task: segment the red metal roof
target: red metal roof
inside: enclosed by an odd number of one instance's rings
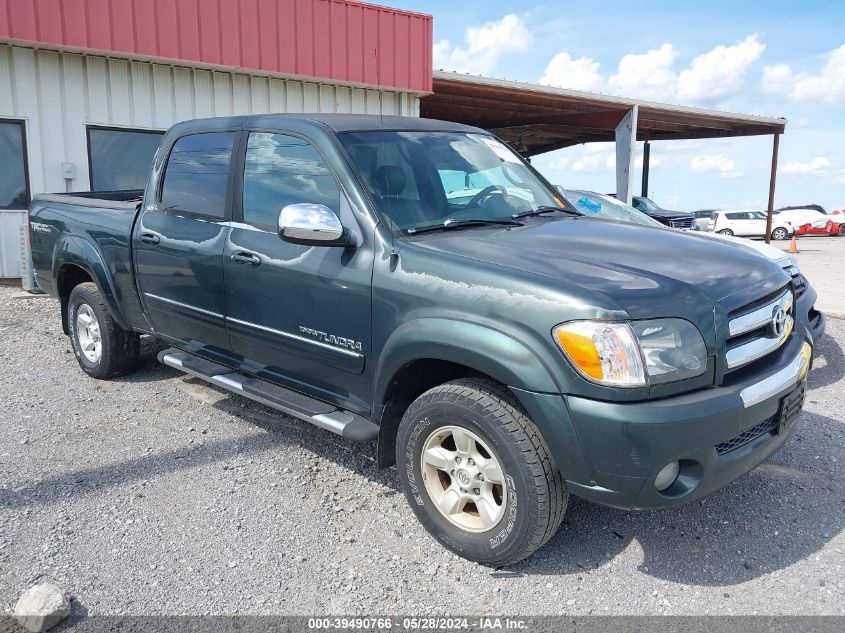
[[[432,16],[346,0],[0,0],[0,39],[78,50],[205,64],[425,92],[432,91]]]

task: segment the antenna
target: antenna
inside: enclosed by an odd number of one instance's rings
[[[383,92],[381,88],[380,73],[380,62],[378,45],[373,49],[376,68],[376,72],[379,101],[379,114],[382,139],[382,157],[386,161],[386,154],[385,133],[383,105]],[[395,239],[391,230],[391,252],[389,256],[390,262],[390,271],[393,272],[398,264],[398,251],[396,250]],[[385,188],[388,194],[385,199],[388,209],[390,213],[391,202],[389,186],[389,179],[385,170]]]
[[[383,92],[381,88],[380,75],[380,62],[378,45],[374,49],[374,55],[376,66],[376,71],[378,91],[379,101],[379,114],[382,137],[382,158],[386,161],[386,147],[384,137],[385,129],[383,117]],[[385,181],[384,185],[387,192],[387,199],[388,209],[390,206],[390,201],[389,180],[385,171]]]

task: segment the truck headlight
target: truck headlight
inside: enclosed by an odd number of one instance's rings
[[[642,351],[649,383],[658,384],[695,377],[704,373],[707,365],[707,352],[702,336],[697,328],[689,322],[681,319],[660,319],[647,321],[635,321],[631,324]]]
[[[562,324],[554,328],[553,333],[558,344],[580,373],[589,379],[606,385],[632,387],[664,383],[699,376],[706,370],[707,354],[703,339],[697,328],[683,319],[658,319],[625,323],[590,321],[577,321]]]

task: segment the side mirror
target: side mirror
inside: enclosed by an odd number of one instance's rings
[[[284,241],[297,244],[316,246],[346,246],[348,241],[348,235],[336,214],[323,204],[298,203],[285,206],[280,211],[278,221],[278,235]]]

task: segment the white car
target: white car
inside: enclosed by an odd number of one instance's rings
[[[733,235],[745,237],[765,237],[767,220],[765,212],[756,211],[715,211],[710,221],[709,230],[724,235]],[[773,216],[771,232],[772,239],[783,240],[791,236],[794,232],[793,224],[786,218],[781,218],[781,214]]]

